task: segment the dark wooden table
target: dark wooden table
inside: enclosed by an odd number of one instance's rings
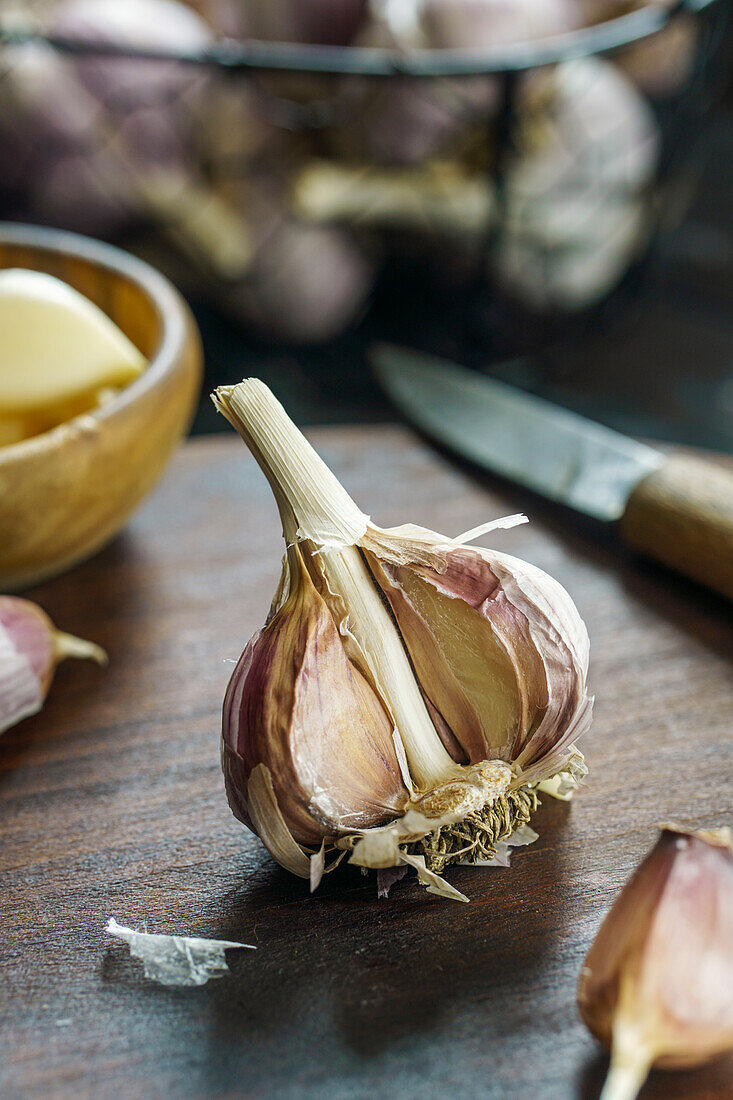
[[[374,881],[351,868],[327,879],[313,898],[304,883],[281,871],[227,809],[218,761],[219,707],[233,661],[265,614],[276,583],[281,546],[271,493],[242,445],[233,437],[190,443],[124,535],[92,561],[32,593],[64,628],[100,641],[110,652],[108,670],[71,662],[61,667],[44,712],[6,734],[0,743],[0,1090],[3,1098],[260,1097],[313,1098],[596,1098],[607,1062],[575,1016],[575,987],[582,956],[620,884],[654,840],[656,823],[670,819],[700,827],[732,822],[730,608],[703,592],[624,556],[614,545],[536,503],[530,507],[538,522],[498,535],[495,543],[546,568],[569,587],[590,627],[598,717],[585,748],[592,775],[571,806],[549,801],[537,814],[538,843],[516,852],[511,870],[454,869],[449,877],[473,899],[468,907],[432,898],[409,879],[397,885],[388,900],[377,900]],[[431,453],[405,430],[382,427],[321,430],[312,437],[364,508],[386,525],[409,519],[452,533],[529,504],[520,494],[494,490]],[[167,990],[146,980],[124,945],[103,935],[109,915],[135,927],[256,942],[258,952],[230,954],[231,975],[194,990]],[[642,1095],[659,1100],[718,1100],[733,1095],[731,1060],[696,1074],[655,1074]]]

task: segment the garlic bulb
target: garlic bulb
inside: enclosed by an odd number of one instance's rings
[[[351,42],[364,17],[367,0],[247,0],[238,5],[239,24],[237,30],[240,37],[268,41],[314,43],[337,46],[344,46]]]
[[[634,1100],[651,1067],[690,1068],[733,1049],[733,842],[729,828],[697,833],[669,826],[663,828],[657,843],[618,896],[584,962],[578,994],[579,1012],[592,1033],[611,1049],[611,1065],[602,1100]]]
[[[414,866],[429,891],[467,901],[438,874],[447,864],[491,860],[499,843],[524,827],[537,803],[535,786],[562,773],[567,784],[575,786],[586,770],[574,743],[589,727],[592,706],[585,685],[588,657],[588,635],[573,603],[557,581],[514,557],[464,545],[486,531],[524,521],[520,516],[483,525],[454,540],[417,526],[381,529],[362,513],[262,382],[253,379],[215,391],[214,402],[245,440],[267,477],[278,504],[287,549],[281,581],[265,628],[251,639],[231,678],[224,705],[223,760],[229,801],[236,815],[254,829],[280,864],[315,884],[324,870],[326,848],[364,867]]]
[[[107,664],[107,656],[99,646],[57,630],[43,610],[30,601],[16,597],[0,596],[0,733],[40,710],[50,687],[56,665],[67,657],[88,658],[100,664]]]
[[[218,290],[217,299],[219,307],[261,335],[297,343],[321,342],[334,337],[356,319],[365,307],[374,283],[376,264],[359,246],[348,230],[333,226],[308,225],[277,212],[275,227],[259,244],[246,277]]]
[[[178,173],[183,187],[196,180],[195,154],[190,135],[202,107],[203,79],[188,66],[164,61],[65,55],[42,43],[29,42],[3,49],[3,109],[0,113],[0,139],[4,153],[0,161],[0,182],[24,211],[50,223],[101,237],[127,230],[150,213],[142,185],[161,171]],[[47,33],[125,48],[193,52],[203,50],[211,41],[211,32],[202,19],[184,3],[173,0],[62,0],[43,6],[43,28]]]
[[[596,58],[578,58],[532,74],[519,93],[516,150],[507,168],[505,216],[491,265],[502,286],[536,309],[578,310],[590,306],[615,287],[646,244],[653,224],[649,195],[660,153],[660,134],[651,109],[626,77],[612,63]]]
[[[501,100],[501,84],[493,74],[457,78],[397,79],[381,82],[349,82],[343,86],[342,102],[352,107],[336,135],[336,147],[341,156],[379,165],[418,165],[431,158],[463,156],[476,131],[480,145],[484,146],[487,125],[495,116]],[[426,49],[501,51],[501,47],[524,42],[534,42],[570,30],[577,25],[576,4],[570,0],[371,0],[369,16],[356,37],[356,46],[385,49],[405,54]]]
[[[622,17],[630,12],[647,7],[666,9],[677,8],[665,26],[651,35],[630,43],[614,55],[614,61],[646,95],[656,98],[663,98],[679,93],[689,78],[694,65],[699,36],[699,22],[692,11],[687,11],[674,0],[576,0],[582,25],[588,25]]]

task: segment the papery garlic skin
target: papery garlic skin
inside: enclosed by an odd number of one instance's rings
[[[223,764],[229,801],[236,816],[251,826],[247,789],[252,770],[263,764],[271,775],[274,795],[290,833],[299,845],[316,846],[353,829],[369,828],[402,813],[410,796],[402,777],[392,736],[393,726],[378,696],[359,669],[349,661],[333,619],[306,570],[299,549],[295,545],[288,550],[290,592],[263,630],[249,642],[231,679],[224,702]]]
[[[233,812],[256,830],[278,862],[313,882],[323,871],[323,844],[351,853],[349,861],[365,867],[413,866],[428,889],[458,900],[467,899],[434,873],[448,863],[493,857],[492,837],[504,840],[525,823],[537,800],[527,787],[562,772],[567,786],[583,775],[582,757],[572,743],[590,724],[591,701],[585,689],[589,639],[576,609],[560,585],[539,570],[506,555],[467,548],[463,543],[494,527],[511,526],[525,518],[513,517],[477,528],[456,540],[412,525],[382,530],[362,513],[264,385],[253,379],[217,390],[213,401],[244,439],[272,485],[289,554],[267,627],[248,644],[229,686],[224,709],[223,762]],[[299,721],[300,743],[293,736],[296,690],[304,666],[319,687]],[[358,714],[334,736],[332,715]],[[341,693],[342,703],[322,705],[327,695]],[[309,617],[321,624],[309,633]],[[319,664],[316,651],[329,651]]]
[[[100,647],[57,630],[43,610],[32,602],[18,597],[0,596],[0,733],[40,710],[50,687],[56,665],[67,657],[88,658],[105,665],[108,657]]]
[[[584,962],[578,992],[578,1007],[583,1020],[596,1037],[612,1051],[611,1067],[603,1096],[604,1100],[624,1100],[635,1097],[651,1066],[670,1069],[694,1067],[733,1049],[733,843],[729,829],[695,832],[664,826],[659,840],[618,896]]]
[[[220,977],[229,972],[224,952],[233,949],[257,950],[254,945],[195,937],[141,932],[119,924],[114,918],[110,918],[105,929],[106,933],[124,941],[129,945],[131,957],[139,959],[143,962],[145,977],[169,987],[180,987],[203,986],[209,979]]]

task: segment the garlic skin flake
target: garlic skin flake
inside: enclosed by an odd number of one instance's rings
[[[266,626],[250,640],[233,674],[224,702],[222,756],[229,802],[236,816],[256,831],[276,860],[314,885],[348,853],[352,864],[374,868],[412,866],[428,890],[456,900],[468,900],[438,875],[447,864],[492,860],[499,845],[525,826],[537,802],[534,786],[563,772],[564,787],[577,785],[586,770],[574,743],[590,725],[592,701],[587,695],[588,635],[573,603],[557,581],[514,557],[465,545],[489,530],[526,521],[521,515],[482,525],[455,539],[412,525],[383,530],[362,513],[262,382],[251,379],[216,391],[213,402],[239,432],[263,470],[276,498],[287,548],[282,575]],[[327,848],[339,853],[328,867],[322,855]]]
[[[229,972],[224,951],[231,949],[256,949],[253,945],[194,937],[139,932],[119,924],[114,918],[110,918],[105,930],[108,934],[129,943],[131,956],[143,961],[145,977],[169,987],[189,987],[205,985],[211,978],[220,977]]]
[[[692,1068],[733,1049],[733,838],[729,829],[694,832],[673,826],[664,826],[657,843],[617,897],[584,961],[578,992],[578,1005],[581,1017],[593,1034],[611,1051],[611,1065],[601,1100],[634,1100],[652,1066],[669,1069]]]
[[[0,596],[0,734],[25,718],[39,711],[49,691],[56,665],[67,657],[88,658],[103,666],[107,663],[106,653],[99,646],[57,630],[43,610],[32,602],[18,597]]]

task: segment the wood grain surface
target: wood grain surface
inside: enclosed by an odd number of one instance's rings
[[[0,1094],[4,1098],[383,1098],[597,1098],[607,1061],[575,1015],[575,986],[584,953],[615,893],[654,840],[656,823],[670,819],[693,826],[732,824],[730,609],[726,602],[597,540],[595,532],[514,492],[493,490],[431,453],[405,430],[386,427],[321,430],[311,437],[365,509],[386,526],[410,519],[455,534],[491,516],[529,508],[534,522],[496,536],[494,545],[527,558],[556,575],[570,589],[589,625],[597,718],[584,747],[592,774],[571,805],[547,801],[536,817],[540,841],[516,852],[511,870],[455,868],[449,878],[473,900],[467,907],[432,897],[407,879],[378,901],[374,881],[352,867],[327,878],[316,895],[279,868],[227,809],[219,766],[219,709],[232,662],[265,615],[278,577],[281,544],[275,510],[266,482],[237,438],[189,442],[125,533],[94,560],[31,592],[64,629],[92,638],[109,649],[109,669],[68,662],[60,668],[45,710],[0,740]],[[147,981],[124,945],[103,935],[109,915],[134,927],[243,940],[260,949],[230,955],[231,974],[198,990],[168,990]],[[649,1100],[721,1100],[732,1096],[733,1064],[726,1060],[696,1073],[653,1074],[642,1095]]]

